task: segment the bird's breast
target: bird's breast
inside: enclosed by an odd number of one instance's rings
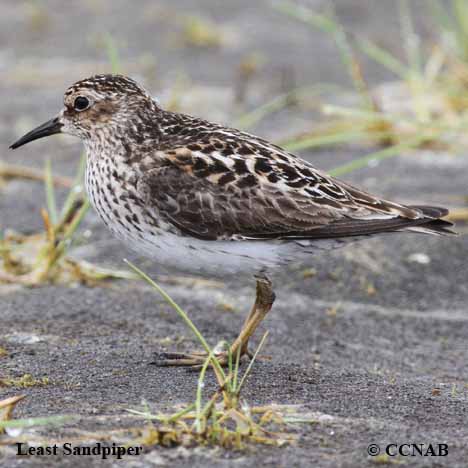
[[[158,227],[157,221],[147,209],[143,200],[137,191],[135,175],[131,169],[114,158],[102,156],[98,157],[88,157],[85,181],[86,189],[91,203],[101,219],[117,237],[132,242],[141,240],[145,233],[153,231]]]

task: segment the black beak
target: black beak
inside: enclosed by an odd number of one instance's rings
[[[56,134],[61,132],[62,125],[59,121],[58,117],[50,120],[39,126],[26,134],[10,146],[10,149],[15,149],[27,143],[37,139]]]

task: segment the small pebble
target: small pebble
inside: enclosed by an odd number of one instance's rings
[[[431,261],[430,257],[427,254],[423,253],[414,253],[410,255],[409,255],[407,259],[409,262],[413,263],[417,263],[422,265],[426,265],[430,263]]]

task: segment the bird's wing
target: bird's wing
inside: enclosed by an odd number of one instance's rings
[[[162,220],[173,225],[184,234],[207,240],[230,239],[268,239],[345,237],[397,230],[419,224],[430,219],[420,209],[408,207],[382,200],[339,181],[317,170],[306,162],[263,140],[248,138],[248,143],[235,145],[221,136],[215,138],[212,134],[211,140],[204,144],[190,144],[157,153],[152,168],[146,171],[139,181],[137,187],[147,206]]]

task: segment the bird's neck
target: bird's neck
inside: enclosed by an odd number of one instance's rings
[[[161,131],[156,116],[142,115],[136,114],[121,121],[117,120],[111,124],[98,129],[88,138],[84,142],[89,159],[111,158],[119,161],[123,163],[136,163],[140,157],[144,157],[153,152],[158,148],[161,137]]]

